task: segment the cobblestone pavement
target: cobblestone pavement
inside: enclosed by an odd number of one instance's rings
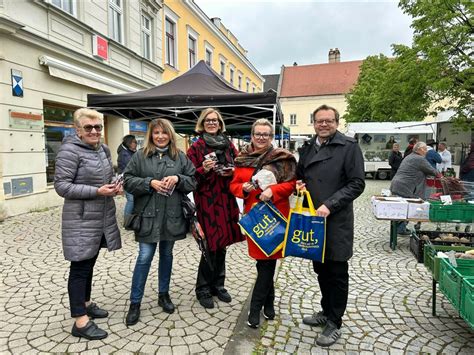
[[[2,278],[0,297],[0,353],[75,352],[89,353],[158,353],[171,354],[204,353],[221,354],[262,352],[275,353],[328,353],[314,343],[321,329],[302,325],[301,318],[318,308],[320,293],[310,261],[290,258],[279,263],[276,308],[278,315],[273,322],[262,321],[261,329],[253,330],[245,326],[248,298],[255,275],[254,262],[247,257],[245,243],[228,248],[227,286],[234,299],[228,304],[217,301],[216,309],[204,310],[194,297],[194,285],[199,256],[196,245],[191,238],[176,243],[171,289],[171,296],[178,310],[170,316],[157,307],[157,259],[153,264],[142,306],[141,320],[137,325],[127,328],[124,323],[132,272],[136,254],[136,245],[130,233],[123,230],[124,248],[114,254],[102,251],[96,265],[93,292],[94,301],[110,311],[110,318],[97,320],[98,324],[109,331],[109,337],[103,340],[90,342],[70,336],[71,322],[68,309],[67,286],[68,264],[62,256],[60,240],[60,208],[32,213],[10,218],[0,225],[0,247]],[[390,224],[373,219],[368,197],[387,186],[387,182],[368,181],[367,191],[356,202],[356,242],[354,255],[350,264],[351,283],[348,307],[344,320],[343,335],[339,342],[331,347],[331,352],[378,353],[426,352],[431,353],[474,353],[474,333],[458,315],[449,302],[438,291],[438,317],[431,316],[431,278],[422,264],[418,264],[409,252],[408,238],[399,238],[397,251],[391,251],[388,245]]]

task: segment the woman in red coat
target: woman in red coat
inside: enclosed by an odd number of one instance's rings
[[[197,216],[206,237],[210,252],[210,260],[206,261],[202,256],[199,265],[196,286],[196,296],[202,306],[206,308],[214,308],[213,296],[224,302],[231,302],[231,297],[224,287],[225,279],[225,267],[226,247],[234,243],[245,240],[238,225],[239,209],[235,197],[230,193],[229,188],[234,169],[234,157],[238,154],[231,141],[223,133],[226,127],[218,110],[211,108],[206,108],[200,115],[195,130],[200,136],[196,142],[189,148],[187,155],[197,169],[195,175],[197,182],[197,188],[194,192],[194,199],[197,210]],[[209,266],[208,262],[212,263],[212,270]]]
[[[293,155],[285,149],[272,147],[273,127],[267,119],[259,119],[253,123],[251,134],[251,143],[243,148],[239,155],[235,160],[236,169],[230,187],[231,192],[237,197],[244,199],[244,210],[246,214],[256,202],[271,200],[284,216],[288,216],[290,207],[288,198],[294,190],[296,182],[296,161]],[[274,304],[274,284],[273,280],[277,259],[282,257],[281,251],[270,257],[265,256],[249,237],[247,239],[250,257],[257,259],[257,277],[252,295],[249,315],[247,323],[249,327],[257,328],[260,321],[260,312],[263,306],[263,314],[266,319],[274,319],[275,315]],[[260,172],[264,172],[266,176],[274,177],[272,184],[271,179],[257,181],[253,184],[251,178],[261,176]]]

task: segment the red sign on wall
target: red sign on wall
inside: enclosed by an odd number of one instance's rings
[[[93,35],[93,55],[104,60],[108,60],[108,41],[104,38],[98,35]]]

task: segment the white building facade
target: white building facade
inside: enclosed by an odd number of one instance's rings
[[[87,94],[102,93],[122,93],[146,89],[160,84],[162,77],[162,0],[106,0],[88,1],[66,0],[0,0],[0,218],[58,205],[63,201],[55,192],[52,185],[54,173],[54,159],[64,136],[74,133],[72,114],[76,109],[87,105]],[[143,136],[144,127],[116,117],[105,117],[104,142],[109,145],[116,162],[116,149],[125,134],[132,133]]]

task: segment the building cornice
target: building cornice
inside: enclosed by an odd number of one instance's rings
[[[234,54],[243,62],[247,65],[254,74],[264,83],[265,79],[254,66],[235,46],[229,39],[222,34],[220,30],[216,27],[205,13],[195,4],[193,0],[183,0],[183,2],[212,32],[221,40],[222,40],[231,51]]]

